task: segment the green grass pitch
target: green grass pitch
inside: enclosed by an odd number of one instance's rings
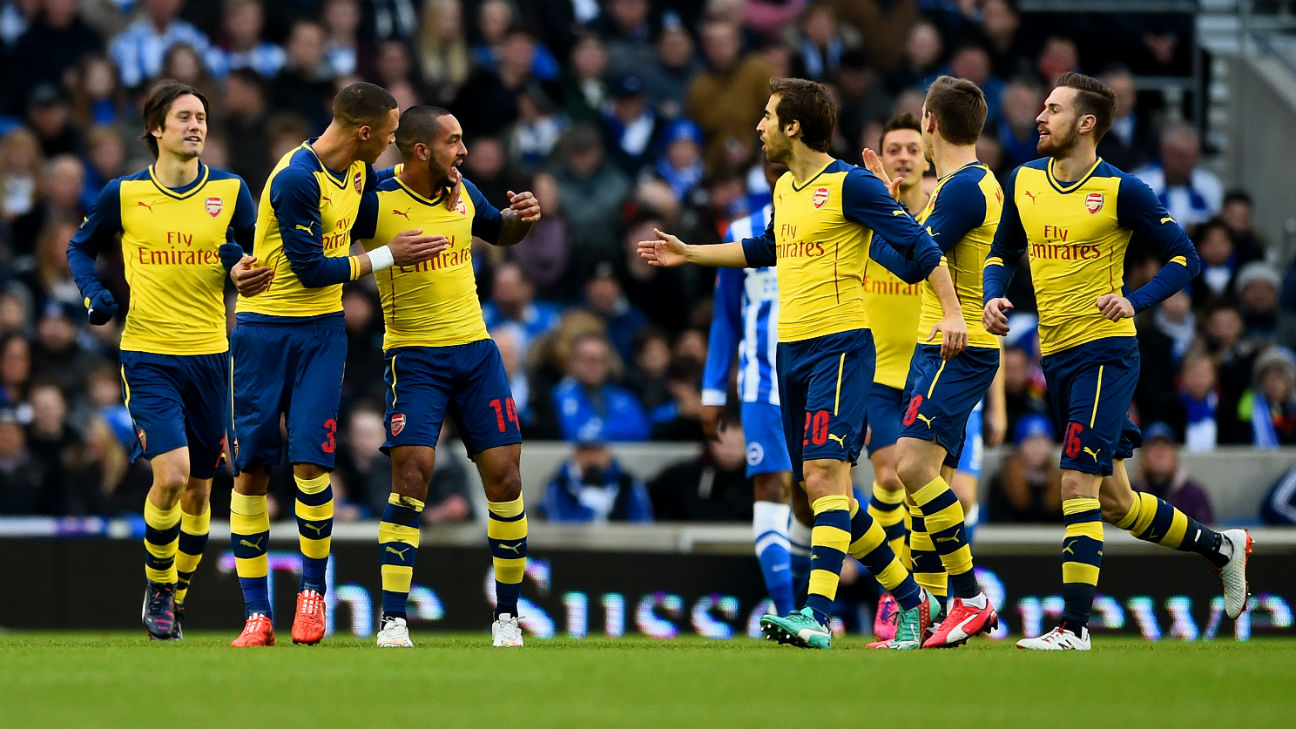
[[[491,649],[488,637],[414,632],[415,650],[378,650],[366,641],[338,637],[313,648],[283,644],[271,649],[234,650],[226,646],[232,635],[195,634],[180,644],[150,644],[141,633],[0,633],[0,728],[72,727],[273,728],[390,727],[618,727],[784,727],[795,729],[838,727],[1197,727],[1296,727],[1296,639],[1258,639],[1250,642],[1160,643],[1097,635],[1092,653],[1024,653],[1007,644],[979,640],[962,649],[901,654],[866,650],[862,639],[841,638],[830,652],[810,652],[757,641],[709,642],[699,639],[656,641],[639,638],[530,641],[522,650]]]

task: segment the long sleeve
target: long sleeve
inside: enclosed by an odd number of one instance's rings
[[[480,238],[493,245],[498,243],[499,238],[502,228],[502,213],[490,203],[486,199],[476,186],[467,179],[462,179],[463,191],[472,201],[475,209],[474,218],[472,222],[472,233],[474,237]]]
[[[710,330],[706,361],[702,381],[702,404],[709,406],[725,405],[730,371],[742,334],[741,301],[744,273],[743,269],[719,268],[717,272],[713,308],[713,318]]]
[[[254,246],[257,211],[257,206],[245,181],[240,178],[240,188],[237,196],[235,209],[231,224],[231,237],[246,253],[251,254]]]
[[[983,268],[983,302],[1003,297],[1026,249],[1027,241],[1025,233],[1015,201],[1014,190],[1018,169],[1014,170],[1005,186],[1003,207],[1000,222]]]
[[[856,168],[847,173],[842,188],[843,214],[846,219],[864,224],[880,236],[904,258],[913,261],[924,274],[924,279],[939,263],[942,255],[941,251],[927,231],[910,216],[890,194],[885,185],[872,173]]]
[[[748,266],[757,268],[777,265],[777,249],[774,230],[776,211],[771,214],[771,218],[764,232],[761,236],[741,240]]]
[[[82,297],[90,298],[105,289],[99,280],[95,261],[98,251],[111,242],[114,236],[122,231],[120,199],[120,180],[114,180],[102,189],[94,205],[69,242],[67,250],[67,258],[71,272]]]
[[[1195,248],[1183,229],[1166,210],[1148,186],[1133,176],[1125,175],[1121,181],[1117,201],[1117,215],[1119,223],[1133,231],[1134,235],[1151,242],[1158,251],[1164,264],[1161,269],[1150,281],[1127,295],[1136,313],[1140,312],[1156,304],[1189,285],[1200,271],[1201,263]]]
[[[348,257],[328,257],[324,255],[319,207],[319,185],[315,175],[290,166],[275,176],[271,184],[270,202],[278,221],[284,254],[292,271],[304,286],[313,288],[349,282],[353,279],[352,263]]]

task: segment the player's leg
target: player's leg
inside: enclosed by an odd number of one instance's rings
[[[1245,529],[1216,531],[1191,518],[1164,500],[1146,492],[1135,492],[1131,487],[1122,452],[1118,447],[1112,475],[1103,478],[1099,497],[1104,521],[1126,530],[1139,539],[1177,550],[1197,553],[1211,561],[1219,572],[1223,583],[1226,615],[1235,620],[1245,610],[1248,594],[1245,565],[1252,550],[1252,539]],[[1135,426],[1128,424],[1127,431]]]
[[[270,476],[270,464],[280,463],[282,456],[282,442],[279,422],[286,387],[288,346],[283,330],[288,327],[239,323],[232,332],[230,353],[233,435],[232,449],[236,473],[230,505],[231,542],[238,577],[245,604],[245,625],[243,631],[232,643],[233,647],[273,646],[274,641],[272,600],[269,591],[268,547],[270,524],[266,497]]]
[[[903,391],[875,382],[872,387],[868,404],[869,433],[866,445],[874,476],[868,507],[869,516],[882,527],[890,546],[906,568],[912,570],[912,563],[908,545],[909,513],[905,505],[905,492],[895,468],[895,442],[898,436]],[[884,590],[880,596],[874,619],[874,632],[880,642],[893,639],[898,612],[894,596]]]
[[[326,580],[334,512],[334,501],[330,478],[337,445],[338,414],[347,348],[344,319],[339,316],[290,327],[290,362],[294,367],[287,409],[288,454],[296,487],[294,511],[298,528],[302,568],[292,632],[293,643],[315,644],[324,638],[327,624],[325,596],[327,588]]]
[[[209,537],[211,513],[210,506],[211,478],[196,478],[191,475],[187,482],[180,499],[181,517],[176,560],[177,576],[175,637],[182,638],[182,625],[185,615],[185,603],[193,575],[201,561]]]
[[[795,609],[788,532],[790,509],[788,502],[791,480],[791,468],[784,438],[778,406],[767,403],[743,402],[741,416],[746,442],[747,474],[753,483],[753,542],[766,587],[774,606],[773,612],[778,615],[786,615]]]
[[[435,448],[429,445],[391,445],[398,437],[412,434],[403,427],[393,436],[389,427],[388,447],[392,462],[392,492],[382,515],[378,533],[382,595],[382,613],[376,641],[379,647],[413,647],[408,632],[407,602],[420,541],[420,523],[435,462]],[[436,435],[429,439],[435,444]],[[390,424],[390,408],[387,418]]]
[[[492,340],[487,339],[447,349],[453,352],[452,370],[455,374],[456,384],[449,410],[477,467],[482,480],[488,507],[487,539],[491,552],[495,580],[496,602],[492,627],[493,645],[500,647],[517,647],[523,645],[523,636],[518,619],[518,604],[527,562],[528,523],[524,503],[519,465],[522,439],[518,415],[498,348]]]

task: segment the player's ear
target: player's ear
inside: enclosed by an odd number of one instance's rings
[[[1078,131],[1082,134],[1093,132],[1097,122],[1096,116],[1091,114],[1087,114],[1080,117]]]

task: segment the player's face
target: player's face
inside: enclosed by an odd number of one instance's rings
[[[1079,141],[1079,127],[1081,119],[1075,104],[1075,98],[1078,90],[1066,87],[1054,88],[1046,100],[1043,111],[1035,118],[1040,136],[1037,146],[1038,153],[1056,158],[1066,156]]]
[[[153,130],[153,135],[157,138],[159,149],[165,153],[186,159],[196,158],[201,154],[204,148],[207,131],[207,114],[200,99],[189,93],[176,98],[168,111],[162,128]]]
[[[776,112],[780,97],[776,93],[770,97],[765,107],[763,115],[757,127],[766,157],[769,162],[786,164],[790,157],[790,142],[784,134]]]
[[[438,118],[438,130],[429,145],[429,167],[434,184],[448,186],[450,182],[450,170],[461,166],[466,158],[467,151],[463,139],[463,130],[457,119],[452,115],[445,115]]]
[[[920,184],[928,166],[923,149],[924,136],[912,129],[896,129],[884,135],[881,141],[881,160],[887,175],[893,179],[898,177],[903,178],[902,187],[908,189]]]
[[[383,123],[372,126],[362,126],[360,132],[361,136],[358,154],[358,159],[372,165],[394,141],[394,135],[398,125],[399,113],[397,109],[391,109]]]

